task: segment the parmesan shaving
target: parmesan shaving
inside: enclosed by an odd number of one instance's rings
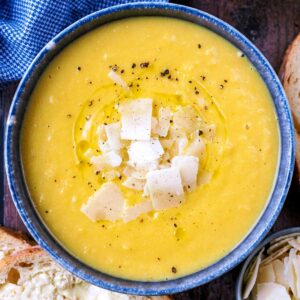
[[[142,191],[144,190],[144,186],[146,181],[141,179],[137,179],[133,177],[129,177],[121,184],[124,186],[128,188],[140,191]]]
[[[203,141],[200,137],[196,137],[193,142],[189,145],[185,151],[184,151],[186,155],[190,155],[192,156],[199,157],[204,154],[205,146]]]
[[[197,124],[197,116],[194,109],[190,106],[187,106],[183,107],[179,107],[179,108],[174,114],[173,120],[175,128],[182,129],[187,133],[191,133],[194,131]]]
[[[164,151],[158,139],[153,139],[149,141],[136,141],[132,142],[128,150],[129,159],[128,164],[138,169],[142,169],[149,170],[156,169],[158,165],[158,159],[163,155]]]
[[[184,199],[183,195],[183,191],[179,169],[177,168],[173,167],[159,170],[152,171],[147,174],[147,189],[149,190],[150,196],[153,206],[155,210],[160,210],[164,209],[178,206]]]
[[[285,287],[281,285],[274,283],[263,283],[257,285],[257,300],[291,300],[291,299]]]
[[[121,126],[119,122],[115,123],[112,123],[104,126],[106,135],[108,141],[107,141],[109,145],[111,150],[120,150],[122,147],[121,139],[120,138]]]
[[[119,85],[126,90],[128,90],[129,89],[126,83],[122,78],[122,77],[115,72],[116,71],[111,70],[108,74],[108,77],[115,83]]]
[[[191,191],[195,189],[197,185],[197,177],[198,171],[199,161],[198,157],[192,156],[188,156],[185,155],[181,156],[175,156],[172,160],[172,167],[177,167],[179,170],[181,178],[182,184],[188,191]]]
[[[122,195],[117,185],[110,183],[104,183],[99,190],[94,193],[90,198],[89,196],[87,203],[82,205],[81,210],[90,220],[94,221],[100,220],[104,220],[115,221],[122,218],[122,215],[124,208],[125,203]]]
[[[127,140],[150,140],[151,131],[152,113],[152,99],[148,98],[141,98],[139,99],[135,99],[120,105],[119,110],[122,116],[121,121],[122,125],[121,132],[121,138]]]
[[[154,132],[160,136],[162,137],[166,137],[167,136],[170,125],[170,122],[172,114],[171,110],[169,108],[165,108],[163,107],[159,109],[158,116],[158,124],[155,129]]]
[[[120,155],[113,151],[110,151],[110,152],[97,156],[92,156],[90,160],[91,164],[93,164],[96,168],[96,169],[100,171],[105,168],[109,168],[112,167],[112,168],[120,166],[122,159]]]

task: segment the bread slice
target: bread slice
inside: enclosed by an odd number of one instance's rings
[[[300,172],[300,35],[299,33],[292,43],[288,48],[285,54],[284,59],[279,72],[279,75],[286,93],[292,112],[294,122],[296,143],[296,164],[299,176]]]
[[[0,260],[5,257],[9,255],[13,254],[19,251],[27,248],[31,245],[26,236],[21,233],[15,232],[6,228],[2,227],[0,227]]]
[[[23,300],[27,299],[34,300],[104,300],[169,300],[170,298],[166,296],[156,297],[146,297],[126,295],[112,292],[97,287],[87,283],[77,278],[63,269],[52,260],[49,255],[44,252],[39,246],[32,246],[28,243],[20,236],[3,229],[0,229],[0,244],[3,245],[5,240],[10,242],[14,241],[15,248],[9,247],[14,250],[0,260],[0,300],[12,300],[10,299]],[[19,247],[18,251],[15,249]]]

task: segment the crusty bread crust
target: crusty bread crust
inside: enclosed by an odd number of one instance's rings
[[[3,254],[0,256],[4,256],[12,254],[16,252],[24,249],[32,245],[33,243],[29,241],[27,237],[23,234],[19,232],[15,232],[9,229],[2,227],[0,227],[0,250]]]
[[[292,112],[294,122],[296,143],[296,165],[298,172],[299,183],[300,181],[300,33],[291,44],[286,51],[279,73],[279,75],[286,93]]]
[[[22,274],[29,274],[32,270],[39,263],[50,265],[53,269],[56,266],[49,256],[38,246],[29,246],[27,248],[5,257],[0,261],[0,284],[7,282],[11,269],[18,270],[18,277]],[[24,281],[25,278],[21,278],[17,278],[18,282],[20,280]],[[16,281],[12,283],[17,283]]]
[[[0,226],[0,241],[2,240],[9,239],[13,239],[17,242],[15,243],[20,243],[30,245],[34,244],[33,243],[33,242],[29,240],[27,236],[23,233],[21,232],[17,232],[7,228],[3,227]]]
[[[27,238],[23,234],[17,233],[6,228],[0,227],[0,244],[4,247],[6,242],[9,243],[10,247],[16,247],[0,260],[0,285],[13,284],[20,286],[26,286],[34,274],[41,273],[53,274],[56,272],[64,272],[51,258],[45,251],[38,246],[33,246],[29,243]],[[148,297],[130,296],[127,298],[138,300],[144,299],[155,300],[171,300],[171,297],[167,296]],[[79,281],[69,274],[70,277],[74,283]],[[10,296],[4,299],[10,299]]]

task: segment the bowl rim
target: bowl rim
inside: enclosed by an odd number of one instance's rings
[[[284,238],[285,236],[294,235],[300,235],[300,227],[290,227],[271,234],[260,243],[252,252],[243,264],[238,276],[238,278],[236,282],[235,289],[236,299],[238,300],[242,300],[242,290],[244,275],[247,269],[254,258],[259,252],[260,250],[272,241],[277,238]]]
[[[97,286],[117,292],[140,295],[155,295],[172,294],[196,287],[217,278],[230,270],[247,257],[250,252],[258,245],[271,228],[280,212],[288,192],[292,177],[295,157],[293,124],[290,111],[284,91],[276,74],[266,59],[260,52],[246,37],[231,26],[218,18],[199,10],[181,5],[176,4],[153,2],[138,2],[113,6],[90,14],[72,24],[57,35],[42,49],[27,69],[17,89],[10,108],[5,133],[5,143],[4,147],[5,167],[10,191],[15,205],[28,230],[41,247],[46,250],[55,261],[63,267],[80,278]],[[158,9],[166,13],[172,13],[175,19],[180,12],[186,16],[192,16],[199,20],[215,26],[218,34],[235,45],[239,42],[245,49],[247,56],[252,55],[256,62],[250,60],[255,67],[260,66],[270,78],[269,85],[265,82],[270,92],[271,87],[276,91],[280,107],[279,109],[271,96],[277,113],[281,108],[283,116],[279,117],[278,122],[281,138],[284,130],[285,135],[281,141],[286,143],[286,154],[280,153],[278,160],[283,176],[279,177],[279,171],[274,180],[275,188],[270,194],[269,201],[253,227],[238,245],[218,261],[201,270],[176,279],[161,281],[138,281],[119,278],[97,271],[86,265],[73,256],[54,240],[50,233],[33,212],[25,208],[24,204],[28,199],[22,199],[20,192],[20,183],[16,179],[20,162],[15,162],[14,154],[20,150],[12,147],[15,136],[19,137],[17,126],[16,114],[26,86],[36,67],[48,53],[55,49],[55,45],[73,31],[94,20],[120,12],[134,10],[145,12],[152,9]],[[19,180],[24,180],[23,175]],[[276,198],[273,194],[277,191]],[[230,39],[224,35],[229,35]]]

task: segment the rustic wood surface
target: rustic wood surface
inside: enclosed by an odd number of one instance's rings
[[[218,17],[232,25],[244,34],[260,49],[270,62],[276,71],[278,71],[284,52],[286,48],[293,38],[300,30],[300,0],[281,1],[271,0],[194,0],[188,1],[184,0],[177,0],[173,2],[191,6],[202,10]],[[26,230],[12,202],[4,173],[3,160],[3,132],[6,118],[9,108],[17,83],[12,83],[0,92],[0,199],[0,220],[1,224],[11,228],[26,231]],[[186,300],[190,299],[209,300],[226,300],[235,299],[234,292],[235,283],[240,267],[240,266],[214,281],[201,287],[182,293],[175,295],[175,299]],[[288,197],[280,216],[271,231],[275,231],[293,226],[300,226],[300,195],[296,178],[294,178]]]

